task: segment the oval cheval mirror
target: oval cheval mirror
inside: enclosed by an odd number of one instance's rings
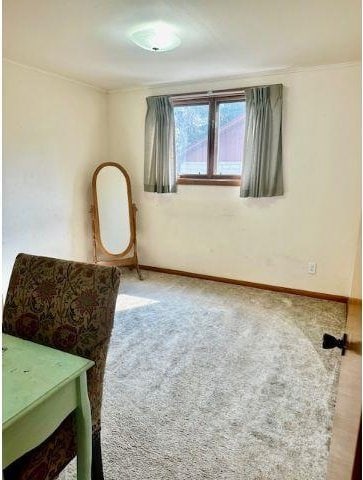
[[[121,165],[111,162],[107,162],[98,166],[93,175],[92,182],[92,190],[93,204],[91,208],[92,218],[94,249],[94,261],[99,264],[133,268],[136,268],[140,281],[142,278],[138,263],[136,233],[136,205],[132,203],[131,185],[129,175]]]

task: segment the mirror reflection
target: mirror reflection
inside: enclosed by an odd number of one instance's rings
[[[100,170],[98,174],[96,183],[101,241],[105,249],[112,254],[119,254],[125,251],[129,245],[131,239],[130,216],[128,196],[126,179],[121,170],[113,166],[107,166]]]

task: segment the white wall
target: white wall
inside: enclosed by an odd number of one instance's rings
[[[90,261],[92,249],[89,209],[91,175],[96,165],[108,159],[123,164],[131,175],[135,200],[139,208],[139,250],[141,262],[145,264],[328,293],[349,295],[352,280],[360,213],[360,104],[360,66],[331,66],[280,75],[111,93],[108,97],[101,91],[9,62],[4,62],[3,206],[3,268],[4,290],[16,254],[21,251],[30,253]],[[265,199],[240,199],[237,187],[195,186],[180,186],[177,195],[159,195],[143,192],[143,166],[145,97],[150,94],[172,93],[279,82],[285,85],[284,122],[284,167],[286,194],[283,198]],[[314,277],[307,274],[307,261],[317,261],[317,273]]]
[[[343,65],[310,69],[284,75],[275,75],[253,78],[111,93],[109,97],[110,159],[125,166],[131,177],[134,196],[139,208],[138,236],[141,263],[150,265],[327,293],[349,295],[351,287],[360,213],[360,134],[360,65]],[[176,195],[160,195],[143,192],[143,166],[145,99],[147,95],[234,87],[270,83],[284,83],[284,95],[283,155],[284,159],[285,195],[281,198],[263,199],[240,199],[238,187],[204,186],[180,186]],[[307,275],[307,261],[317,261],[317,275]]]
[[[16,254],[22,252],[80,260],[92,260],[92,247],[89,209],[90,203],[90,184],[93,170],[97,164],[107,159],[107,105],[105,92],[9,62],[3,62],[3,119],[4,123],[3,148],[3,290],[6,291],[9,276]]]

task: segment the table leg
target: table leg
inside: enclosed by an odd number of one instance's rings
[[[77,425],[77,480],[91,480],[92,447],[92,425],[90,405],[88,396],[86,371],[77,379],[77,394],[78,406],[76,411]]]

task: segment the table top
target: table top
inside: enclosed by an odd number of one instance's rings
[[[89,369],[95,363],[90,360],[47,347],[9,335],[3,334],[2,338],[3,344],[2,358],[3,362],[3,400],[2,404],[3,430],[28,412],[51,395],[76,378],[83,372]]]

